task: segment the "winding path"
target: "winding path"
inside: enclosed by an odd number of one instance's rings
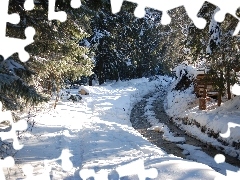
[[[157,98],[153,101],[152,106],[152,110],[155,114],[156,119],[158,119],[159,123],[163,123],[168,126],[169,130],[175,134],[175,136],[184,137],[186,141],[185,140],[184,144],[194,145],[192,146],[200,147],[202,151],[209,155],[209,156],[213,157],[217,154],[224,154],[226,158],[225,162],[235,166],[240,167],[240,161],[235,158],[225,154],[221,151],[220,151],[215,148],[204,143],[189,135],[184,131],[180,129],[171,121],[169,116],[165,113],[163,100],[166,93],[163,89],[158,92],[150,93],[143,97],[142,100],[135,104],[131,112],[130,120],[132,124],[132,126],[152,143],[159,147],[165,151],[169,154],[173,154],[173,155],[187,159],[186,155],[183,154],[183,150],[178,146],[176,142],[165,141],[162,137],[163,134],[164,133],[152,130],[146,130],[151,127],[150,123],[149,123],[145,114],[145,108],[149,99],[152,98],[155,93],[159,94]],[[214,169],[218,171],[215,167],[211,167]]]

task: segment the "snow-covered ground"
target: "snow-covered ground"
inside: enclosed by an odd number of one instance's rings
[[[50,102],[47,107],[38,113],[33,117],[36,123],[32,131],[25,134],[21,141],[24,146],[15,156],[15,166],[8,169],[3,169],[7,179],[49,179],[56,180],[63,179],[67,180],[74,179],[87,179],[90,177],[101,180],[110,179],[114,180],[123,179],[133,180],[138,179],[142,180],[149,179],[168,179],[187,180],[212,179],[216,178],[229,179],[229,173],[227,177],[215,171],[206,164],[196,162],[184,159],[168,154],[161,149],[152,144],[143,137],[131,126],[130,119],[130,113],[134,103],[138,102],[145,94],[155,91],[157,86],[165,86],[166,90],[173,79],[165,77],[159,77],[159,79],[151,81],[145,78],[123,82],[111,83],[107,83],[101,86],[85,87],[89,92],[89,95],[85,95],[81,101],[73,103],[65,98],[59,101],[55,109],[52,108],[54,102]],[[227,164],[221,164],[221,158],[217,158],[220,164],[235,175],[231,179],[236,178],[236,171],[238,169]],[[201,159],[206,158],[212,162],[212,158],[202,155],[200,151],[191,147],[184,147],[185,149],[194,150],[201,155],[195,156]],[[71,94],[77,94],[79,90],[71,90]],[[21,118],[27,120],[28,115],[24,114]],[[233,114],[228,113],[227,116],[231,118]],[[225,121],[225,129],[227,125],[227,121]],[[216,114],[221,111],[215,110]],[[198,113],[205,113],[194,110]],[[168,134],[168,138],[173,138]],[[24,172],[27,176],[22,176]],[[190,113],[194,114],[193,109]],[[175,105],[170,108],[176,108]]]
[[[165,100],[165,109],[168,115],[184,130],[188,132],[196,137],[202,141],[212,145],[220,149],[224,150],[225,153],[237,158],[240,160],[240,106],[240,96],[233,96],[231,100],[224,98],[222,103],[220,107],[217,106],[217,100],[211,99],[206,102],[207,106],[206,110],[199,110],[199,100],[193,92],[195,87],[191,86],[183,91],[173,90],[175,86],[180,79],[179,71],[184,68],[180,65],[177,69],[177,79],[167,88],[169,88],[167,96]],[[189,75],[196,76],[196,69],[190,66],[185,66]],[[238,92],[238,85],[233,85],[237,88],[232,89],[236,95]]]

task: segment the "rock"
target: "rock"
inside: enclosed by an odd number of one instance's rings
[[[84,89],[80,89],[79,92],[79,94],[84,95],[89,95],[89,93]]]
[[[83,98],[79,95],[71,95],[68,99],[69,100],[73,100],[71,101],[75,102],[79,101]]]
[[[83,99],[82,98],[80,95],[76,95],[76,96],[79,101]]]

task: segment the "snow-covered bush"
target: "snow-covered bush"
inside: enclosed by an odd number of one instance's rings
[[[190,65],[189,65],[185,62],[183,62],[183,63],[174,68],[173,71],[174,71],[176,76],[176,80],[172,85],[172,89],[177,90],[185,90],[189,88],[192,84],[197,74],[197,69],[194,67]]]
[[[172,83],[170,87],[169,91],[165,100],[165,109],[168,115],[172,117],[177,116],[181,116],[181,113],[184,117],[185,111],[190,105],[196,101],[196,96],[194,93],[194,86],[193,81],[197,74],[197,69],[194,67],[184,62],[173,69],[174,72],[175,70],[176,75],[176,79]]]

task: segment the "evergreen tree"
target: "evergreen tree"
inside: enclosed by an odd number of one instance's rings
[[[214,45],[212,48],[212,53],[210,54],[211,62],[211,68],[216,70],[220,72],[220,82],[217,84],[220,84],[219,91],[220,95],[219,96],[218,105],[222,104],[221,103],[221,97],[222,93],[225,88],[224,84],[226,83],[226,87],[228,99],[232,99],[231,98],[230,86],[234,84],[236,82],[234,69],[239,67],[239,57],[238,59],[239,52],[237,44],[239,44],[240,42],[238,37],[233,36],[234,31],[237,26],[238,22],[238,20],[232,16],[228,14],[226,17],[224,22],[220,24],[219,29],[220,27],[221,33],[217,33],[219,34],[219,42],[214,41]]]
[[[188,48],[189,48],[191,53],[190,54],[193,61],[197,61],[201,58],[206,58],[207,54],[208,54],[210,49],[209,49],[213,44],[211,40],[210,35],[211,37],[210,31],[214,33],[214,29],[211,28],[216,28],[218,25],[218,23],[211,23],[211,21],[214,16],[216,8],[217,7],[209,3],[205,3],[198,13],[199,16],[203,18],[207,21],[207,23],[204,29],[199,29],[192,23],[189,24],[188,29],[187,39],[186,44]],[[210,46],[209,42],[211,42],[212,43]],[[210,25],[214,25],[214,27],[213,27]],[[208,50],[207,48],[208,46]]]
[[[160,61],[167,67],[172,69],[172,68],[176,67],[176,65],[180,64],[184,61],[189,61],[190,64],[191,62],[191,58],[190,58],[188,53],[189,51],[187,46],[186,45],[187,38],[188,32],[188,26],[193,23],[189,18],[184,8],[182,7],[172,9],[169,13],[172,19],[170,24],[161,28],[160,30],[162,35],[161,38],[160,49],[161,57]]]
[[[25,65],[35,73],[35,78],[44,89],[48,89],[50,94],[53,89],[54,85],[56,90],[59,90],[65,79],[69,79],[73,80],[77,79],[83,75],[91,75],[93,66],[92,60],[88,56],[88,48],[80,47],[78,43],[80,40],[89,35],[83,30],[82,26],[87,20],[83,9],[72,9],[69,3],[64,0],[56,0],[56,10],[63,10],[67,12],[68,18],[66,22],[62,23],[58,21],[48,21],[47,13],[48,11],[48,1],[42,0],[35,3],[35,7],[33,11],[25,11],[23,7],[23,2],[15,0],[11,0],[9,12],[18,12],[21,17],[21,23],[17,26],[8,25],[8,35],[17,37],[24,38],[23,34],[18,32],[24,32],[24,29],[29,26],[33,26],[36,30],[36,34],[34,38],[35,42],[26,48],[29,53],[30,51],[31,58]]]
[[[161,13],[147,8],[147,13],[145,17],[140,19],[136,18],[133,13],[136,6],[135,4],[124,2],[121,10],[118,14],[114,15],[111,12],[110,2],[107,1],[102,3],[95,15],[91,20],[92,34],[89,38],[84,39],[81,43],[81,45],[91,47],[91,48],[95,55],[95,66],[94,71],[97,75],[101,84],[107,79],[128,79],[137,78],[145,76],[149,76],[161,73],[163,68],[165,65],[160,61],[161,57],[160,49],[161,39],[163,36],[160,30],[160,25]]]
[[[230,86],[236,81],[233,69],[239,67],[239,51],[238,46],[239,42],[239,38],[232,36],[239,20],[228,14],[225,19],[222,23],[217,22],[214,20],[214,16],[218,9],[217,7],[209,3],[205,3],[200,11],[199,15],[207,20],[207,24],[204,30],[200,30],[192,26],[189,27],[188,41],[187,44],[189,48],[190,46],[192,56],[195,61],[199,60],[200,56],[207,60],[206,61],[205,68],[210,69],[208,73],[209,74],[208,78],[218,90],[218,105],[220,106],[221,102],[221,98],[225,89],[227,89],[228,95],[229,100],[230,98]],[[227,82],[227,88],[225,85]]]
[[[22,109],[27,105],[35,105],[39,103],[47,100],[47,98],[39,93],[34,87],[30,77],[34,73],[30,70],[22,63],[20,61],[10,58],[6,60],[5,61],[1,60],[0,65],[0,100],[3,104],[4,108],[11,110],[17,110]]]

